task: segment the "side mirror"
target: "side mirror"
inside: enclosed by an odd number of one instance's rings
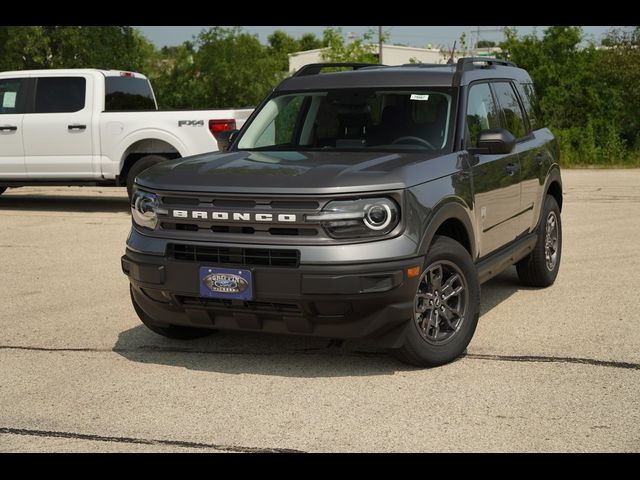
[[[217,141],[218,147],[220,151],[227,151],[237,135],[240,130],[229,130],[231,131],[220,132],[216,132],[215,137]]]
[[[474,151],[475,153],[486,154],[508,154],[514,151],[516,139],[511,132],[505,129],[488,129],[481,131],[478,138],[477,147]]]

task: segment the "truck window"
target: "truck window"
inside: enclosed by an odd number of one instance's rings
[[[15,114],[24,113],[24,109],[22,108],[21,93],[24,84],[22,79],[4,79],[0,81],[0,114]]]
[[[147,79],[130,77],[105,77],[105,111],[141,111],[156,110],[156,106],[152,90]]]
[[[511,132],[517,138],[522,138],[528,133],[525,126],[523,113],[515,93],[511,84],[506,82],[497,82],[493,84],[495,93],[501,108],[505,122],[505,128]]]
[[[470,147],[476,147],[479,134],[482,130],[500,128],[500,122],[495,104],[488,83],[480,83],[472,86],[469,92],[467,110],[467,125],[469,132]]]
[[[42,77],[37,79],[35,107],[35,113],[63,113],[76,112],[82,110],[85,105],[86,79],[82,77]]]

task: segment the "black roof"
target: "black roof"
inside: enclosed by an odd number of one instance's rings
[[[355,68],[353,71],[348,71],[329,73],[318,73],[324,65],[316,64],[306,66],[293,76],[284,80],[275,90],[280,91],[317,90],[340,88],[371,87],[399,87],[434,86],[447,87],[465,85],[476,80],[487,79],[511,79],[523,82],[531,82],[530,77],[526,71],[516,67],[513,63],[494,59],[476,58],[462,58],[455,64],[411,64],[399,66],[383,66],[379,65],[365,66],[361,64],[344,64],[343,66]],[[324,67],[335,66],[337,64],[328,64]]]

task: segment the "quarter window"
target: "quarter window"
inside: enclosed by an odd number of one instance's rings
[[[43,78],[38,78],[36,92],[35,113],[67,113],[80,111],[85,107],[86,81],[84,77],[45,77]]]
[[[482,130],[500,128],[500,123],[498,113],[488,83],[483,83],[474,85],[470,88],[467,107],[467,124],[469,132],[470,146],[477,146],[478,136]]]
[[[495,93],[504,117],[505,124],[505,128],[511,132],[517,138],[524,137],[527,133],[524,121],[523,113],[513,88],[511,84],[506,82],[497,82],[493,84]]]

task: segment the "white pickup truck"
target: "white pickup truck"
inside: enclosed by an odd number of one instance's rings
[[[0,72],[0,195],[9,187],[35,185],[126,185],[129,193],[135,176],[154,163],[221,149],[225,147],[231,132],[240,128],[251,113],[252,109],[228,110],[158,111],[154,92],[147,78],[139,73],[88,69]]]

